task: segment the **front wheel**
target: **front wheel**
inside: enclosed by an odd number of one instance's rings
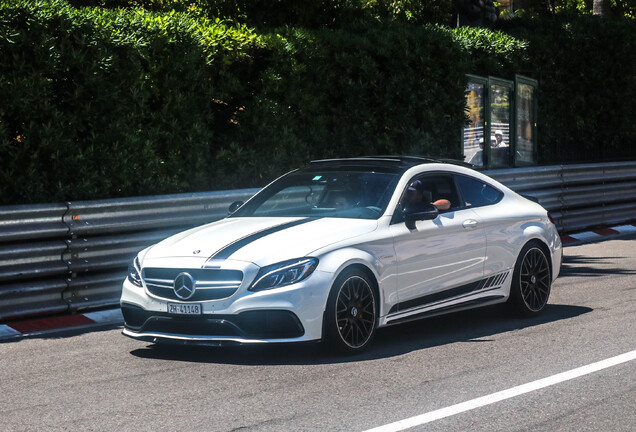
[[[375,333],[377,317],[377,304],[375,291],[372,283],[363,272],[353,269],[348,269],[338,276],[333,286],[328,299],[325,313],[324,334],[327,343],[339,352],[350,353],[360,352],[369,345]]]
[[[539,313],[547,304],[551,289],[551,274],[549,262],[545,252],[539,245],[534,242],[526,245],[521,251],[516,263],[511,286],[510,298],[508,302],[510,307],[513,311],[525,316],[533,316]]]

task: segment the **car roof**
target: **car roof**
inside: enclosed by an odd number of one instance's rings
[[[331,169],[335,170],[360,169],[370,169],[387,172],[402,173],[415,166],[430,163],[447,163],[471,168],[472,165],[461,161],[450,159],[438,159],[425,157],[407,156],[369,156],[365,157],[315,160],[309,163],[306,169]]]

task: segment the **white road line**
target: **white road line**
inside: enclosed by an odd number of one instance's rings
[[[492,404],[524,394],[577,378],[636,359],[636,350],[630,352],[562,373],[505,390],[468,401],[427,413],[368,430],[367,432],[394,432],[401,431],[471,410]]]

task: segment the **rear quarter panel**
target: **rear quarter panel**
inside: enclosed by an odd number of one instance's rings
[[[533,239],[538,239],[553,249],[551,245],[553,236],[548,227],[547,211],[537,204],[513,193],[505,191],[505,196],[500,202],[494,205],[475,208],[474,210],[483,220],[487,243],[486,258],[484,270],[486,276],[513,268],[522,247],[529,241]]]

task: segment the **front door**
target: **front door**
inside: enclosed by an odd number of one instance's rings
[[[435,220],[416,221],[415,229],[409,229],[403,221],[395,220],[391,227],[398,265],[398,293],[399,305],[393,312],[439,302],[454,297],[464,295],[471,291],[473,283],[483,279],[486,244],[485,232],[480,217],[472,210],[460,202],[452,176],[443,174],[433,174],[417,178],[420,186],[423,190],[422,199],[431,202],[450,201],[450,209],[442,210]],[[403,201],[408,199],[406,190]]]

